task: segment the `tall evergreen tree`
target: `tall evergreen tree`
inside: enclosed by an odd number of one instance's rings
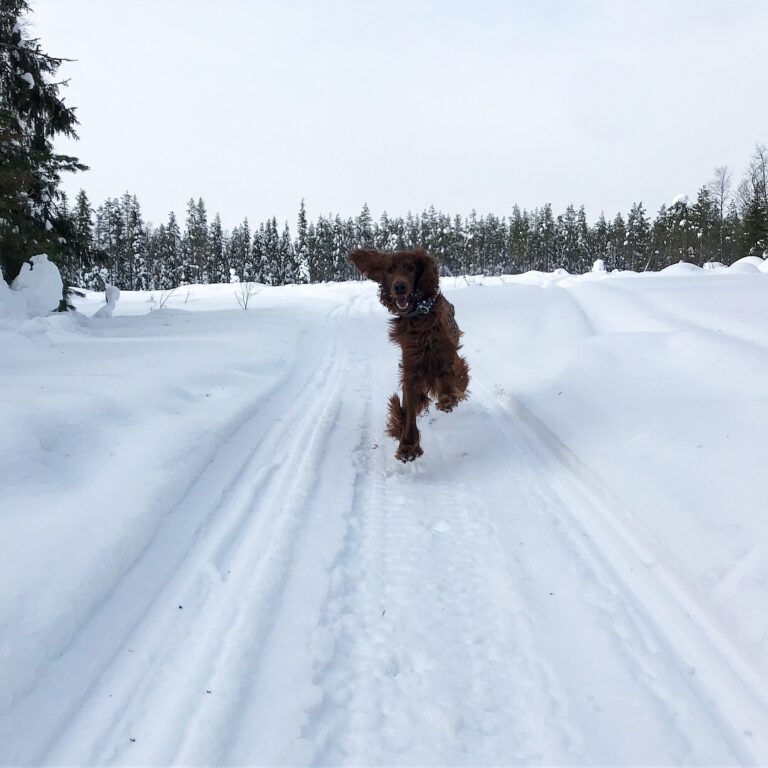
[[[297,235],[295,249],[295,259],[298,266],[299,278],[298,282],[314,282],[313,275],[318,271],[315,262],[315,254],[310,252],[309,236],[305,205],[304,199],[302,198],[299,211],[297,225]]]
[[[209,247],[207,260],[206,274],[210,275],[211,282],[222,283],[228,282],[230,278],[229,267],[225,260],[224,255],[225,238],[222,227],[220,215],[216,213],[209,229]]]
[[[591,229],[589,239],[589,248],[593,263],[597,259],[603,260],[606,265],[612,268],[616,265],[609,264],[609,227],[603,211],[601,211],[593,228]]]
[[[73,234],[72,245],[76,267],[76,275],[72,279],[73,284],[90,288],[94,278],[93,271],[96,256],[94,252],[93,231],[94,224],[93,219],[93,211],[85,191],[81,189],[76,196],[75,209],[72,215],[73,221]]]
[[[361,212],[355,221],[354,233],[355,245],[359,247],[372,247],[374,244],[374,235],[372,217],[367,203],[364,203]]]
[[[633,203],[627,218],[625,237],[624,255],[626,260],[626,268],[635,271],[644,270],[648,259],[648,252],[650,240],[650,221],[641,202]]]
[[[618,213],[608,228],[608,245],[606,265],[609,269],[616,269],[623,270],[627,269],[627,264],[625,255],[628,244],[626,236],[626,227],[624,219],[621,213]]]
[[[14,280],[26,258],[41,252],[56,250],[63,233],[69,233],[58,207],[60,196],[59,185],[62,173],[86,169],[76,158],[54,152],[53,141],[59,135],[77,139],[75,111],[65,104],[60,94],[61,83],[54,79],[63,59],[46,55],[37,39],[25,36],[25,28],[29,5],[27,0],[1,0],[0,5],[0,270],[7,281]]]

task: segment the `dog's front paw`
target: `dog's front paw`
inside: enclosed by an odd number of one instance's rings
[[[448,398],[443,400],[439,400],[436,405],[437,409],[441,411],[446,413],[450,413],[459,403],[458,398]]]
[[[416,444],[401,444],[396,453],[396,458],[404,463],[414,460],[423,454],[423,451],[418,443]]]

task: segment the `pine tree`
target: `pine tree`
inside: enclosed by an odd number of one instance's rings
[[[719,250],[719,236],[718,213],[715,203],[712,198],[709,187],[705,185],[701,187],[698,193],[696,202],[691,208],[691,218],[692,246],[696,255],[695,262],[702,266],[705,262],[717,259]]]
[[[278,251],[280,268],[279,281],[279,285],[294,284],[302,283],[300,266],[298,261],[291,237],[288,224],[286,221],[280,238]]]
[[[372,219],[368,205],[365,202],[361,212],[355,221],[354,234],[354,244],[358,247],[369,248],[374,245],[373,226]]]
[[[592,263],[598,259],[603,260],[607,267],[613,268],[615,265],[610,263],[609,258],[609,228],[603,211],[601,211],[593,228],[591,229],[589,239],[589,249]]]
[[[650,221],[641,202],[633,203],[627,218],[624,251],[626,262],[626,268],[635,271],[640,271],[644,269],[647,262],[650,243]]]
[[[533,267],[542,271],[550,272],[554,269],[557,257],[555,230],[555,224],[551,204],[547,203],[539,210],[537,218],[537,234],[538,258],[538,266]]]
[[[527,252],[530,224],[528,220],[527,212],[523,213],[517,205],[514,205],[508,235],[508,260],[506,268],[506,272],[511,274],[525,269],[528,263],[528,256]]]
[[[624,270],[628,268],[625,256],[628,243],[626,236],[626,227],[623,216],[618,212],[616,216],[609,226],[608,231],[608,249],[606,262],[606,266],[610,269],[615,269]]]
[[[93,254],[93,211],[85,191],[81,189],[77,194],[73,216],[74,222],[74,235],[73,246],[77,262],[78,285],[85,286],[85,276],[92,270]]]
[[[764,253],[768,251],[768,214],[765,209],[758,189],[754,189],[752,194],[743,212],[743,223],[742,236],[747,254],[762,257]]]
[[[651,241],[650,252],[645,269],[659,270],[667,266],[671,263],[671,232],[672,220],[666,206],[662,204],[653,223],[651,230]]]
[[[298,282],[314,282],[317,271],[317,266],[315,262],[315,254],[310,252],[310,247],[308,229],[304,199],[302,198],[298,216],[297,229],[297,236],[295,248],[295,259],[297,263],[299,275]]]
[[[263,282],[268,285],[279,285],[280,276],[281,274],[279,232],[278,234],[276,218],[273,217],[266,222],[264,226],[263,239]]]
[[[762,257],[764,253],[768,253],[768,147],[758,144],[755,149],[748,167],[746,176],[740,185],[743,248],[748,254]]]
[[[57,204],[60,199],[59,185],[62,173],[86,169],[75,157],[55,153],[53,140],[60,135],[77,139],[75,111],[65,104],[59,93],[62,83],[54,81],[63,59],[45,55],[37,39],[25,37],[24,27],[29,8],[28,0],[3,0],[0,4],[0,270],[7,281],[15,278],[25,260],[39,252],[54,251],[65,228]]]
[[[217,212],[210,226],[209,237],[209,246],[208,263],[206,268],[206,272],[210,277],[210,282],[222,283],[228,283],[230,278],[229,266],[226,262],[224,256],[224,236],[220,216]]]
[[[732,199],[729,203],[727,209],[723,224],[723,234],[722,238],[723,246],[723,254],[722,259],[724,264],[730,264],[745,255],[743,248],[743,241],[744,239],[742,234],[743,226],[738,210],[736,201]]]
[[[692,244],[692,229],[691,214],[687,197],[680,197],[673,202],[668,209],[667,213],[669,225],[669,237],[670,241],[669,250],[669,263],[676,261],[694,261],[695,255]]]
[[[182,234],[175,213],[170,211],[165,231],[165,238],[162,244],[162,253],[161,257],[163,264],[161,271],[159,289],[166,290],[178,287],[182,283],[184,267],[182,248]]]
[[[315,259],[317,267],[318,280],[325,282],[335,280],[334,242],[334,229],[331,221],[327,217],[320,216],[315,227],[315,234],[314,247],[316,255]]]
[[[208,254],[209,250],[207,214],[204,202],[201,197],[196,203],[193,198],[188,201],[186,223],[182,246],[184,257],[184,264],[182,282],[188,284],[198,282],[205,283],[211,281],[207,271],[209,259]]]
[[[574,206],[570,204],[566,208],[564,215],[557,217],[556,236],[558,241],[557,246],[557,265],[572,271],[578,271],[582,261],[582,255],[580,251],[579,233],[577,216]]]

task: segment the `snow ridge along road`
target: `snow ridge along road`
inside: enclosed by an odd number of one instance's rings
[[[37,765],[240,765],[759,764],[768,762],[768,710],[757,647],[744,642],[676,551],[679,540],[664,540],[643,515],[648,499],[629,499],[549,427],[557,412],[542,410],[497,362],[504,352],[481,322],[492,306],[497,324],[507,322],[505,305],[535,295],[532,285],[466,288],[453,294],[473,371],[470,400],[451,414],[431,413],[422,420],[425,456],[411,466],[394,462],[394,444],[383,435],[386,402],[397,382],[397,353],[386,341],[386,316],[369,284],[268,292],[249,313],[220,311],[218,296],[201,289],[202,311],[230,341],[247,326],[253,334],[272,312],[269,333],[284,323],[292,351],[249,392],[236,376],[219,412],[207,411],[194,460],[199,469],[173,497],[158,483],[153,502],[163,510],[143,544],[93,592],[86,618],[68,634],[52,629],[51,657],[38,660],[35,675],[0,711],[0,764]],[[594,338],[607,315],[590,307],[596,283],[572,291],[568,285],[536,287],[538,308],[553,303],[558,325]],[[145,344],[128,345],[124,336],[156,333],[141,316],[92,326],[101,345],[117,341],[141,362]],[[653,315],[655,297],[636,301],[636,318],[669,342],[670,309]],[[176,341],[192,355],[212,332],[210,324],[191,322]],[[167,465],[182,463],[186,444],[170,442]],[[267,332],[254,343],[254,355],[270,352]],[[632,298],[610,288],[605,307]],[[171,330],[187,322],[187,313],[168,313]],[[205,366],[177,385],[193,389]],[[544,366],[546,380],[553,378],[552,355]],[[2,663],[21,653],[10,646]]]

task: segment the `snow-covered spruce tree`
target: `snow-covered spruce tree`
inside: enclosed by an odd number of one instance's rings
[[[100,275],[105,273],[101,270],[106,270],[106,278],[109,283],[120,287],[124,287],[125,266],[124,261],[124,223],[118,199],[107,198],[102,205],[97,208],[94,232],[94,241],[100,257]]]
[[[768,215],[765,210],[759,194],[755,189],[742,212],[743,226],[743,232],[742,236],[747,254],[763,257],[764,253],[768,252]]]
[[[181,243],[182,238],[180,228],[175,213],[171,210],[165,229],[165,235],[161,244],[160,258],[162,262],[160,269],[160,283],[156,287],[162,290],[170,290],[180,285],[183,266],[183,257]]]
[[[581,205],[577,213],[576,221],[577,237],[577,262],[574,266],[574,272],[583,273],[591,270],[594,259],[591,251],[589,226],[587,222],[585,207]]]
[[[627,262],[625,256],[628,243],[626,237],[626,227],[624,219],[621,213],[617,213],[613,221],[609,224],[608,233],[608,257],[605,265],[610,269],[617,268],[621,270],[627,269]]]
[[[314,262],[314,254],[310,254],[309,232],[306,215],[305,202],[302,197],[297,223],[297,234],[294,252],[294,258],[298,265],[299,275],[298,283],[315,282],[314,274],[316,269]]]
[[[76,196],[75,208],[72,213],[73,225],[73,234],[72,247],[76,264],[77,276],[76,284],[82,287],[91,287],[87,284],[93,269],[93,211],[85,191],[81,189]]]
[[[123,214],[125,222],[126,260],[129,266],[129,278],[127,287],[133,290],[145,290],[149,287],[150,279],[148,244],[148,233],[141,214],[141,210],[136,196],[126,194],[123,199]]]
[[[304,282],[302,274],[302,269],[290,233],[289,224],[285,222],[282,234],[280,240],[280,248],[279,248],[283,270],[281,277],[282,282],[279,284],[300,284]]]
[[[647,263],[650,240],[650,222],[641,201],[633,204],[627,218],[625,245],[626,268],[636,271],[642,271]]]
[[[339,281],[354,279],[360,276],[347,261],[347,255],[354,245],[356,235],[354,222],[350,219],[343,221],[340,216],[336,215],[333,222],[333,243],[332,252],[333,274],[331,279]]]
[[[646,264],[646,268],[652,271],[658,271],[671,263],[671,218],[667,206],[662,204],[653,222],[651,229],[651,237],[650,252]]]
[[[332,223],[329,219],[323,216],[319,216],[315,228],[315,233],[314,248],[316,255],[315,259],[317,274],[316,280],[326,282],[334,279],[334,253],[333,249],[334,245],[334,235]]]
[[[355,245],[358,247],[368,248],[373,247],[374,243],[373,228],[373,223],[368,204],[364,202],[361,212],[355,221],[354,234]]]
[[[180,280],[184,284],[207,282],[205,272],[207,262],[208,240],[208,228],[206,208],[201,198],[197,201],[190,199],[187,205],[187,212],[185,229],[182,240],[183,266]]]
[[[527,217],[523,215],[518,205],[514,205],[508,232],[508,243],[507,248],[508,256],[508,260],[505,271],[512,273],[516,271],[522,271],[527,262],[527,247],[529,223]]]
[[[579,251],[579,235],[577,214],[574,206],[569,203],[564,214],[556,218],[556,225],[555,229],[557,241],[556,254],[556,266],[562,267],[571,272],[579,271],[579,267],[582,261],[581,255]]]
[[[762,256],[768,252],[768,147],[758,144],[750,161],[745,177],[739,185],[738,194],[741,206],[743,250],[750,255]]]
[[[257,265],[251,260],[251,253],[252,235],[250,225],[247,217],[244,219],[240,228],[240,234],[239,245],[240,249],[239,262],[239,273],[240,277],[243,282],[251,282],[255,280]]]
[[[268,285],[279,285],[280,274],[281,272],[279,246],[279,234],[277,228],[276,218],[273,217],[265,222],[262,244],[263,282]]]
[[[543,271],[550,272],[554,269],[557,256],[555,236],[555,224],[551,204],[548,203],[543,206],[539,212],[538,221],[538,229],[539,265],[537,268]]]
[[[609,240],[609,227],[603,211],[601,211],[595,224],[590,230],[589,237],[589,251],[592,263],[599,258],[607,264],[608,260]]]
[[[230,279],[229,265],[225,262],[224,253],[225,240],[221,222],[220,215],[216,213],[209,229],[209,245],[208,260],[206,271],[210,276],[210,281],[217,283],[227,283]]]
[[[265,233],[265,228],[264,223],[261,223],[258,228],[255,228],[252,237],[250,263],[253,267],[253,276],[250,282],[267,283],[265,277],[269,271],[268,265],[266,264],[264,251]]]
[[[739,214],[737,202],[732,198],[727,206],[726,213],[723,224],[723,263],[730,264],[743,256],[743,238],[742,236],[743,224]]]
[[[679,261],[693,261],[694,253],[692,246],[692,237],[691,214],[687,195],[678,195],[669,207],[667,213],[669,225],[670,249],[670,264]]]
[[[505,258],[506,232],[506,223],[490,212],[482,221],[482,229],[483,235],[482,252],[483,274],[488,275],[502,275]]]
[[[716,259],[719,250],[718,237],[719,225],[718,218],[718,209],[711,195],[710,188],[706,185],[700,188],[695,202],[691,209],[692,246],[696,255],[696,263],[702,265],[706,262]]]
[[[186,223],[182,246],[185,257],[185,264],[187,271],[182,280],[186,283],[199,282],[204,283],[210,281],[207,274],[207,267],[209,244],[209,237],[206,207],[201,197],[196,203],[193,198],[188,201]]]
[[[0,5],[0,267],[6,280],[15,278],[25,260],[42,251],[54,255],[62,244],[62,223],[57,204],[60,198],[59,185],[62,173],[86,169],[76,158],[54,152],[53,141],[57,134],[77,139],[75,128],[77,121],[74,110],[66,105],[60,95],[61,84],[54,79],[63,60],[44,53],[38,40],[25,35],[26,17],[30,10],[27,0],[1,0]]]

